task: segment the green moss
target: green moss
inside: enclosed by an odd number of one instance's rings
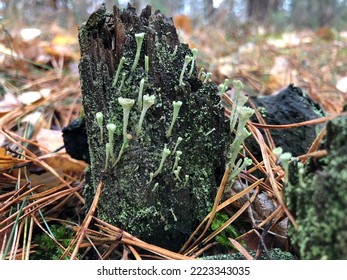
[[[289,235],[301,258],[306,259],[347,259],[347,220],[346,216],[347,202],[347,148],[344,141],[347,137],[347,119],[344,115],[333,120],[327,124],[327,130],[326,147],[328,151],[328,155],[317,163],[311,160],[305,167],[302,179],[300,181],[298,168],[295,163],[291,165],[289,181],[291,183],[285,189],[285,195],[287,204],[290,210],[294,214],[299,227],[297,231],[291,227],[289,229]]]
[[[263,253],[260,258],[262,260],[292,260],[295,258],[288,252],[284,252],[277,248],[273,249],[269,252],[269,257],[268,257]],[[245,257],[240,253],[236,253],[232,254],[217,255],[200,258],[200,259],[205,260],[245,260]],[[249,252],[252,257],[255,258],[256,256],[256,250],[251,250],[253,251]]]
[[[31,259],[36,260],[59,260],[64,251],[58,247],[54,241],[45,233],[37,235],[34,239],[34,241],[37,246],[35,248],[35,252],[31,255]],[[73,238],[74,232],[70,230],[63,226],[53,225],[50,228],[55,238],[62,246],[66,248],[69,244]],[[65,259],[69,259],[67,256]]]

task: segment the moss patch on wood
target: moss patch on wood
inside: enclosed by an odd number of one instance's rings
[[[131,5],[121,12],[116,6],[112,14],[108,14],[103,5],[79,31],[79,40],[81,48],[80,75],[91,164],[87,177],[87,185],[85,189],[86,201],[91,201],[99,180],[103,178],[103,187],[97,211],[98,217],[128,231],[136,236],[154,244],[176,250],[180,248],[211,206],[225,166],[227,147],[231,137],[228,131],[228,124],[223,115],[223,109],[218,105],[219,99],[217,87],[212,83],[202,83],[197,77],[196,69],[188,79],[189,66],[184,76],[184,87],[178,84],[185,56],[192,54],[187,45],[180,43],[172,21],[158,11],[152,14],[148,5],[138,17]],[[141,79],[145,79],[143,94],[154,95],[156,102],[147,112],[143,122],[141,134],[137,137],[136,129],[141,113],[136,103],[131,110],[127,132],[132,137],[120,160],[116,165],[105,170],[105,143],[100,143],[100,129],[95,120],[96,112],[102,112],[104,117],[104,134],[103,139],[107,139],[106,123],[113,122],[116,126],[114,152],[117,156],[123,143],[122,127],[123,123],[123,109],[118,103],[119,97],[137,100]],[[177,148],[182,152],[179,163],[181,168],[178,175],[172,171],[176,155],[171,154],[166,160],[162,171],[150,182],[150,173],[156,171],[160,163],[162,150],[166,143],[168,150],[173,151],[179,136],[183,139]],[[135,33],[145,32],[145,35],[138,65],[134,71],[131,70],[136,51]],[[165,136],[170,125],[173,111],[173,101],[182,101],[182,105],[170,137]],[[121,78],[113,88],[113,78],[121,57],[125,58],[120,77],[125,74],[124,84],[120,90]],[[145,72],[145,55],[149,56],[149,74]]]

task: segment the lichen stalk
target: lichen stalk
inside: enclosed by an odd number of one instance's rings
[[[169,149],[167,148],[167,144],[164,144],[164,148],[162,152],[162,156],[161,161],[159,167],[153,174],[153,178],[157,176],[162,170],[166,159],[170,154],[171,153]]]
[[[96,115],[96,121],[100,131],[100,144],[103,144],[103,116],[102,112],[97,112]]]
[[[122,106],[123,110],[123,139],[125,140],[127,137],[127,129],[129,117],[130,111],[133,106],[135,101],[132,99],[125,98],[121,97],[119,97],[118,100],[119,104]]]
[[[143,77],[140,82],[139,91],[137,103],[138,107],[139,112],[140,111],[142,107],[142,97],[144,86],[145,79]]]
[[[131,68],[131,72],[132,72],[136,69],[140,56],[141,49],[145,33],[137,33],[139,34],[135,34],[135,36],[137,47],[135,57],[133,64]]]
[[[113,162],[115,159],[114,151],[113,147],[114,143],[114,134],[116,130],[116,125],[112,123],[110,123],[106,125],[106,127],[108,131],[108,142],[110,145],[110,155]]]
[[[182,105],[182,101],[173,101],[173,114],[171,123],[169,128],[166,133],[166,137],[169,138],[171,136],[173,127],[176,121],[177,117],[179,113],[179,111]]]
[[[119,64],[117,68],[117,71],[116,71],[112,85],[112,87],[115,87],[117,83],[119,76],[121,70],[125,61],[125,57],[122,57],[120,60]]]
[[[141,133],[142,129],[142,126],[144,119],[146,113],[151,106],[154,105],[155,101],[155,97],[154,95],[148,96],[150,95],[144,95],[143,100],[143,105],[139,121],[138,125],[136,129],[137,137],[139,137]]]
[[[180,86],[184,86],[186,84],[183,81],[184,75],[187,67],[190,62],[192,61],[193,57],[192,57],[188,55],[186,55],[185,58],[183,67],[181,73],[179,80],[179,84]]]
[[[212,75],[212,73],[211,72],[207,72],[205,78],[203,82],[204,84],[208,82]]]
[[[188,76],[190,78],[193,72],[195,64],[195,62],[198,51],[196,48],[194,48],[191,50],[193,55],[192,56],[193,60],[192,58],[192,61],[190,69]]]
[[[182,137],[178,137],[175,145],[172,153],[175,154],[176,150],[178,147],[178,145],[182,142],[183,138]]]

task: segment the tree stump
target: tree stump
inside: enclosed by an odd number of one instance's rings
[[[188,46],[180,43],[172,21],[158,11],[152,14],[150,5],[146,7],[139,17],[131,5],[122,11],[116,6],[110,14],[103,4],[79,30],[79,40],[81,52],[80,71],[85,123],[90,155],[90,167],[86,174],[85,197],[88,205],[93,198],[96,187],[102,178],[103,183],[101,196],[97,208],[97,217],[115,225],[150,243],[174,250],[179,249],[191,233],[208,212],[211,207],[226,164],[227,148],[231,138],[228,128],[228,122],[223,113],[216,85],[209,82],[203,82],[198,79],[195,67],[190,75],[191,62],[183,73],[183,80],[181,74],[186,56],[193,56]],[[130,111],[128,125],[124,126],[122,106],[118,103],[120,98],[134,99],[134,104]],[[136,34],[145,33],[137,66],[133,66],[137,50]],[[107,128],[110,123],[114,124],[114,139],[110,146],[109,160],[106,161],[106,144],[110,142]],[[139,123],[144,105],[149,100],[155,101],[144,115],[141,132]],[[174,102],[176,106],[182,102],[176,121],[172,124]],[[102,131],[95,118],[98,112],[102,113]],[[115,78],[120,62],[124,62],[116,82]],[[142,79],[144,80],[142,98],[139,94]],[[148,73],[146,65],[146,55],[148,59]],[[168,157],[163,160],[164,153]]]
[[[347,131],[347,115],[341,115],[328,122],[326,128],[327,130],[324,144],[327,154],[324,158],[318,159],[309,159],[302,167],[295,160],[289,167],[289,181],[287,185],[284,189],[284,195],[288,208],[294,216],[300,227],[296,230],[292,227],[289,227],[289,235],[294,248],[301,259],[338,259],[345,260],[347,257],[347,220],[346,216],[347,202],[347,147],[346,143]]]

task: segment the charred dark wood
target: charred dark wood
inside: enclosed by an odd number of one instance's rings
[[[79,29],[79,39],[81,51],[80,71],[86,129],[88,140],[91,165],[86,177],[85,197],[88,205],[92,199],[97,185],[103,173],[103,187],[96,215],[100,218],[117,226],[151,243],[175,250],[179,249],[191,233],[208,212],[212,204],[225,167],[227,147],[230,141],[227,121],[224,117],[222,108],[218,106],[219,100],[217,87],[212,83],[203,83],[198,79],[196,70],[188,77],[189,66],[184,76],[184,85],[180,85],[179,80],[186,55],[193,55],[186,44],[181,44],[172,21],[157,10],[153,15],[148,5],[139,16],[130,5],[122,11],[115,6],[112,14],[108,14],[103,6]],[[119,162],[114,167],[111,161],[105,171],[105,146],[108,138],[106,124],[111,123],[116,124],[116,132],[112,151],[118,156],[123,142],[123,111],[118,102],[119,97],[137,100],[141,78],[145,80],[143,95],[155,95],[155,104],[147,111],[143,124],[142,134],[138,135],[136,129],[141,113],[136,103],[131,110],[127,132],[130,140]],[[130,71],[136,52],[135,34],[145,32],[145,36],[138,65],[134,71]],[[171,136],[167,137],[166,133],[171,123],[174,101],[181,101],[182,105]],[[150,180],[150,174],[156,171],[160,164],[162,152],[165,144],[171,152],[158,176]],[[172,171],[176,155],[172,153],[179,137],[183,139],[177,149],[182,152],[179,162],[181,169],[178,175]],[[121,89],[121,75],[113,88],[114,75],[123,56],[125,60],[122,70],[126,78]],[[104,115],[103,143],[100,143],[100,129],[95,120],[96,112],[100,112]],[[149,56],[149,72],[147,77],[145,71],[145,55]]]

